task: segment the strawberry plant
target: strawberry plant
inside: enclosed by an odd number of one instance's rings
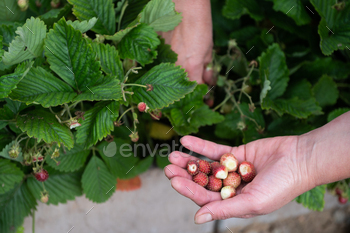
[[[49,204],[65,203],[83,194],[96,203],[106,202],[115,191],[116,179],[132,178],[147,170],[154,161],[162,168],[167,162],[167,153],[158,148],[158,141],[178,139],[177,135],[195,134],[206,139],[233,146],[265,137],[302,134],[323,125],[350,109],[350,85],[348,81],[350,73],[350,1],[297,0],[281,4],[281,1],[268,1],[212,0],[215,52],[213,61],[208,68],[213,69],[217,82],[216,86],[197,85],[189,80],[186,71],[174,64],[178,57],[157,33],[173,30],[181,21],[182,17],[171,0],[19,0],[2,0],[0,4],[0,232],[16,232],[21,226],[25,217],[34,213],[38,201]],[[296,201],[314,210],[323,210],[326,185],[322,185],[298,197]],[[342,203],[350,197],[349,179],[327,185],[331,191],[337,190]],[[147,143],[155,152],[148,156],[136,149],[122,150],[134,143]],[[213,191],[222,187],[222,181],[210,175],[207,182]]]

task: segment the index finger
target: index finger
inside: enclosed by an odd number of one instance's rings
[[[197,153],[205,156],[209,158],[210,159],[218,161],[223,154],[227,153],[231,153],[240,161],[244,161],[245,159],[245,145],[244,145],[237,147],[232,147],[224,145],[218,144],[192,136],[185,136],[180,139],[181,144],[188,149]]]

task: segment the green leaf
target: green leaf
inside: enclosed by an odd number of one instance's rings
[[[286,64],[286,60],[285,56],[283,52],[280,48],[278,44],[274,44],[269,46],[266,52],[262,53],[262,54],[258,59],[260,67],[259,69],[260,77],[262,81],[268,80],[272,83],[270,84],[271,90],[267,94],[266,99],[268,98],[273,100],[282,95],[285,91],[288,84],[289,79],[288,74],[288,68]],[[265,74],[268,73],[268,75]]]
[[[162,38],[160,38],[161,43],[158,47],[157,49],[158,55],[156,59],[153,64],[168,63],[175,63],[177,60],[178,55],[172,50],[170,45],[166,44],[165,45],[165,40]]]
[[[72,101],[77,94],[74,92],[73,88],[41,67],[32,68],[27,74],[19,83],[16,89],[15,88],[9,96],[14,100],[18,100],[23,102],[27,104],[34,103],[40,104],[45,107],[55,106],[64,104]]]
[[[5,65],[10,65],[17,64],[23,61],[28,59],[32,59],[42,55],[43,48],[44,44],[44,39],[46,36],[46,27],[43,21],[32,17],[29,19],[27,19],[26,23],[21,27],[17,28],[16,32],[18,35],[10,44],[8,52],[5,52],[2,60]]]
[[[235,110],[225,115],[225,117],[224,121],[221,122],[216,125],[215,132],[214,132],[217,137],[225,139],[232,139],[236,138],[241,135],[241,131],[237,128],[237,124],[241,121],[240,112],[239,114],[238,110]]]
[[[191,82],[187,80],[187,75],[184,70],[179,67],[169,63],[163,63],[154,67],[141,77],[136,83],[143,85],[149,84],[153,86],[153,91],[147,91],[146,88],[140,87],[134,87],[133,89],[134,95],[132,95],[134,102],[145,102],[151,110],[156,109],[160,109],[169,105],[182,98],[187,94],[193,91],[196,85],[195,82]]]
[[[328,114],[327,121],[329,122],[333,120],[339,116],[349,111],[350,111],[350,108],[338,108],[334,110]]]
[[[59,171],[64,172],[72,172],[77,170],[84,166],[86,160],[90,152],[89,150],[85,150],[83,145],[76,143],[75,143],[73,148],[70,150],[64,151],[62,147],[60,148],[59,149],[59,157],[55,159],[61,163],[57,166],[56,162],[51,158],[51,157],[53,150],[50,151],[50,154],[47,155],[46,160],[47,164],[51,167]]]
[[[73,136],[69,128],[65,125],[60,124],[52,113],[42,108],[38,108],[31,111],[22,116],[18,116],[17,120],[17,124],[22,131],[27,132],[28,136],[37,138],[39,141],[42,139],[47,143],[55,142],[59,143],[63,143],[68,149],[72,148],[74,143]]]
[[[283,136],[286,135],[286,136],[293,135],[300,135],[308,132],[316,128],[308,124],[303,120],[295,120],[295,118],[287,115],[283,115],[285,116],[276,119],[268,125],[267,132],[269,137],[279,136]]]
[[[273,8],[276,11],[280,11],[286,14],[290,17],[295,21],[297,25],[301,25],[308,24],[311,20],[311,19],[306,11],[306,9],[301,0],[292,0],[284,2],[276,0],[273,0],[274,3]]]
[[[93,52],[91,47],[86,40],[84,40],[80,31],[76,30],[71,26],[66,23],[63,17],[59,22],[55,24],[53,29],[50,30],[45,41],[45,54],[52,70],[59,75],[62,79],[79,92],[84,91],[88,91],[88,87],[93,86],[101,75],[99,62],[95,60],[95,53]]]
[[[345,63],[339,60],[332,59],[331,57],[326,57],[328,58],[319,58],[313,61],[306,61],[302,66],[296,73],[295,76],[301,76],[309,78],[307,79],[317,80],[324,74],[326,74],[330,76],[336,80],[345,79],[350,76],[350,67]]]
[[[24,218],[30,214],[32,209],[35,209],[36,205],[36,201],[32,194],[28,188],[27,184],[22,182],[14,187],[13,189],[6,193],[0,195],[0,232],[7,233],[14,232],[14,230],[23,225]]]
[[[116,137],[112,143],[104,142],[100,143],[97,147],[102,158],[105,162],[109,170],[114,177],[115,178],[119,178],[124,179],[131,178],[137,175],[135,175],[133,170],[140,160],[132,151],[132,147],[129,141],[124,140]]]
[[[128,27],[138,18],[140,13],[148,2],[150,1],[148,0],[128,0],[127,2],[127,6],[122,19],[120,23],[120,28],[123,29],[127,28]]]
[[[76,20],[73,22],[69,20],[67,21],[67,25],[71,25],[75,30],[79,30],[82,33],[84,33],[92,28],[96,23],[98,19],[94,17],[89,20],[85,20],[80,22],[81,21]]]
[[[223,9],[223,15],[228,18],[233,19],[239,19],[242,15],[247,14],[248,14],[254,19],[258,21],[263,19],[263,13],[260,6],[258,4],[255,0],[226,0],[226,3]]]
[[[92,29],[95,32],[99,34],[104,34],[111,35],[115,33],[116,29],[116,23],[115,18],[114,5],[112,0],[68,0],[69,3],[73,5],[73,12],[76,17],[81,21],[85,20],[89,20],[95,16],[98,20],[95,25]]]
[[[102,160],[95,156],[93,156],[90,160],[87,166],[84,171],[82,178],[82,187],[85,194],[88,199],[94,202],[100,203],[104,202],[110,198],[115,190],[116,180],[108,170],[107,166],[105,164]]]
[[[266,79],[263,84],[262,89],[260,95],[260,102],[262,103],[264,99],[267,95],[268,91],[272,90],[271,89],[271,83],[270,81]]]
[[[118,44],[117,48],[120,53],[121,58],[126,59],[124,58],[134,59],[142,65],[144,65],[152,62],[157,55],[156,49],[160,42],[157,34],[151,27],[146,24],[141,23],[136,27],[129,31],[121,40]]]
[[[311,98],[307,100],[302,100],[297,97],[295,97],[291,99],[281,99],[273,100],[266,98],[261,106],[263,110],[264,109],[269,110],[267,109],[272,109],[274,110],[281,116],[285,113],[289,114],[298,118],[306,118],[311,115],[313,114],[318,115],[322,113],[321,110],[322,110],[320,106],[316,102],[315,98]]]
[[[147,4],[143,10],[142,9],[141,15],[140,22],[145,23],[149,25],[156,31],[168,31],[172,30],[180,23],[182,18],[181,13],[177,13],[175,10],[175,3],[170,0],[150,0]]]
[[[4,36],[3,37],[3,43],[6,43],[8,46],[14,38],[15,38],[16,34],[15,32],[17,27],[22,25],[18,23],[13,23],[15,24],[4,25],[0,25],[0,35]],[[7,45],[6,47],[8,47]]]
[[[160,150],[159,154],[157,152],[156,158],[156,162],[157,166],[163,169],[168,165],[172,163],[169,162],[168,155],[168,153],[165,157],[162,153],[161,155],[160,153],[162,150]],[[164,150],[166,149],[162,149]]]
[[[325,202],[324,200],[324,196],[326,189],[326,185],[320,185],[322,186],[318,186],[302,194],[295,199],[297,202],[302,204],[303,206],[308,208],[312,210],[321,211],[323,210]]]
[[[122,98],[122,94],[120,82],[119,80],[109,76],[105,77],[101,76],[99,80],[99,82],[92,86],[86,86],[88,89],[79,94],[75,97],[74,101],[89,100],[89,101],[104,100],[119,100]]]
[[[105,37],[106,39],[114,41],[115,43],[119,43],[124,37],[126,35],[133,29],[139,25],[141,24],[139,23],[138,23],[134,25],[121,30],[114,34],[115,35],[110,36],[106,35]]]
[[[309,83],[306,79],[302,79],[299,81],[294,82],[290,84],[289,84],[287,89],[284,95],[287,99],[290,98],[297,97],[300,99],[305,100],[309,99],[313,97],[312,88],[312,86],[310,82]]]
[[[25,230],[23,226],[19,227],[18,226],[16,233],[24,233],[24,229]]]
[[[10,190],[18,183],[24,178],[24,174],[16,165],[5,159],[0,159],[0,194],[3,194]]]
[[[118,52],[114,47],[107,44],[97,43],[92,43],[91,45],[93,49],[94,53],[95,51],[97,55],[97,57],[101,63],[102,70],[106,73],[111,75],[115,77],[117,77],[118,80],[122,81],[124,77],[124,75],[123,66],[119,56]]]
[[[15,143],[15,141],[13,141],[11,142],[4,147],[0,153],[0,156],[5,158],[11,160],[19,162],[23,162],[23,155],[21,149],[21,147],[19,147],[19,154],[17,158],[12,158],[9,156],[9,152],[11,149],[11,148]],[[2,138],[1,140],[3,140]]]
[[[64,17],[71,13],[72,7],[70,4],[66,4],[63,8],[53,9],[38,17],[46,24],[46,25],[51,27],[53,24],[63,17]]]
[[[0,2],[0,21],[18,21],[23,20],[26,14],[20,10],[19,6],[17,5],[17,1],[11,0],[3,0],[1,1]]]
[[[115,121],[119,114],[119,103],[115,101],[105,101],[97,103],[92,109],[85,112],[84,116],[85,118],[77,129],[77,143],[83,144],[85,148],[88,148],[104,138],[114,130],[114,126],[113,121]]]
[[[7,102],[6,106],[15,114],[19,113],[21,111],[27,107],[26,105],[18,101],[15,101],[8,98],[5,98],[6,103]]]
[[[17,85],[20,81],[27,73],[30,69],[33,63],[31,62],[27,63],[25,62],[19,65],[18,65],[14,72],[15,73],[5,75],[0,77],[0,98],[3,98],[8,96],[11,92],[11,91],[17,87]]]
[[[58,205],[60,203],[67,203],[67,200],[74,200],[76,196],[82,195],[81,180],[82,172],[61,172],[53,169],[49,167],[44,168],[49,172],[49,178],[44,182],[45,188],[48,192],[49,199],[47,203],[48,204]],[[42,182],[37,181],[33,176],[28,178],[28,185],[31,192],[36,199],[40,200],[41,196],[41,192],[43,191],[43,186]]]
[[[344,9],[338,10],[333,7],[336,3],[336,1],[322,0],[311,0],[311,2],[314,6],[316,10],[321,16],[321,20],[318,28],[318,32],[321,38],[320,46],[323,54],[327,55],[331,55],[334,51],[339,50],[343,50],[350,46],[350,16],[349,18],[350,10],[350,5],[346,3]]]
[[[312,90],[317,101],[321,107],[324,107],[328,105],[332,105],[335,104],[339,96],[339,92],[336,84],[331,77],[325,75],[324,74],[314,86]]]

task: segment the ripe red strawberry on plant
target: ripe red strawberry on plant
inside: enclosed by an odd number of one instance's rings
[[[199,171],[198,174],[194,175],[192,179],[193,181],[203,187],[204,187],[208,184],[209,180],[207,175],[204,173]]]
[[[213,175],[211,175],[208,177],[208,181],[209,180],[207,185],[206,188],[211,191],[218,192],[219,192],[222,187],[222,180],[217,178]]]
[[[222,155],[220,159],[220,164],[225,166],[227,168],[228,172],[233,172],[237,170],[239,164],[238,161],[234,155],[230,153],[225,153],[227,154]]]
[[[43,182],[47,180],[49,176],[49,174],[45,169],[41,169],[37,172],[34,172],[34,175],[35,177],[38,181]]]
[[[200,160],[198,161],[199,165],[199,171],[200,171],[208,175],[209,173],[210,175],[211,169],[211,165],[208,161],[204,160]]]
[[[217,166],[215,166],[212,171],[212,173],[216,178],[221,179],[225,179],[227,177],[228,173],[227,168],[225,166],[221,165]]]
[[[146,104],[147,103],[141,102],[137,105],[139,111],[142,112],[148,111],[147,110],[148,108]]]
[[[231,186],[235,188],[237,188],[241,183],[241,178],[239,174],[235,172],[229,172],[227,177],[223,181],[223,185],[226,186]]]
[[[239,173],[243,181],[247,182],[251,182],[254,178],[256,176],[256,172],[255,168],[253,164],[247,161],[243,161],[239,166]]]
[[[197,160],[190,160],[187,164],[187,170],[189,174],[193,176],[194,175],[198,174],[199,170],[199,162],[198,164]]]

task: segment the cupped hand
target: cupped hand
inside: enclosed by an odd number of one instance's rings
[[[171,48],[179,55],[176,64],[182,66],[188,73],[189,79],[192,81],[197,81],[198,84],[207,83],[211,85],[215,83],[212,77],[212,70],[207,69],[206,67],[212,60],[213,39],[212,30],[212,24],[210,2],[209,0],[174,0],[176,10],[182,13],[182,21],[173,31],[160,33],[162,37],[164,37],[166,43],[171,45]]]
[[[220,160],[221,155],[225,153],[233,153],[240,162],[245,161],[249,161],[253,163],[257,171],[257,175],[252,182],[246,184],[243,188],[238,190],[238,195],[232,198],[222,200],[219,192],[213,192],[205,189],[192,181],[191,177],[187,172],[185,168],[188,161],[197,158],[178,151],[172,152],[169,156],[169,160],[172,164],[168,165],[164,170],[167,177],[171,180],[171,184],[174,189],[181,194],[189,198],[201,207],[195,216],[195,222],[199,224],[218,219],[225,219],[234,217],[239,218],[247,218],[270,213],[278,209],[291,201],[299,195],[316,186],[311,173],[307,165],[310,159],[300,151],[298,147],[298,136],[277,137],[258,140],[238,147],[233,147],[221,145],[191,136],[186,136],[181,139],[181,144],[190,150],[203,155],[212,160]]]

